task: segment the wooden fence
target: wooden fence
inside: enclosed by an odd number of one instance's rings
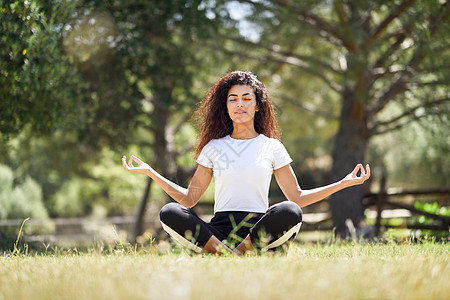
[[[410,216],[423,216],[434,221],[432,224],[409,223],[405,222],[400,225],[389,225],[384,224],[383,227],[388,228],[403,228],[412,229],[450,231],[450,216],[446,216],[421,210],[415,207],[414,204],[417,201],[426,201],[432,199],[438,202],[440,207],[449,207],[450,201],[450,188],[443,188],[424,189],[412,190],[395,188],[387,189],[382,188],[380,193],[366,195],[365,200],[365,207],[370,208],[375,208],[376,212],[376,234],[380,232],[382,225],[384,211],[393,211],[391,210],[403,211],[410,214]]]

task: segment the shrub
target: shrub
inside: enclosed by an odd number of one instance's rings
[[[53,230],[51,223],[45,221],[49,221],[49,216],[46,208],[43,203],[41,187],[31,178],[27,176],[21,183],[14,184],[14,172],[9,167],[0,164],[0,219],[22,219],[29,218],[44,221],[43,225],[43,226],[28,227],[24,228],[26,233],[35,232],[49,232]],[[14,232],[18,230],[18,228],[10,229],[2,229],[3,232]]]

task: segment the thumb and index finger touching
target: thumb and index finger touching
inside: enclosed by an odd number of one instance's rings
[[[134,167],[133,165],[133,161],[134,161],[140,165],[143,162],[140,159],[133,155],[132,154],[127,164],[126,160],[126,156],[123,156],[122,159],[122,163],[125,169],[129,170],[129,169]]]
[[[367,179],[370,177],[370,168],[369,164],[366,164],[366,168],[365,170],[362,164],[358,164],[354,169],[352,172],[352,175],[355,177],[357,177],[358,171],[361,171],[360,177],[364,177],[362,178]]]

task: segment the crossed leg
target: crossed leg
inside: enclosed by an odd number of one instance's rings
[[[206,252],[216,254],[222,254],[226,252],[234,254],[243,254],[255,248],[265,250],[278,247],[298,234],[302,221],[302,212],[299,206],[293,202],[285,201],[272,206],[268,210],[250,230],[246,237],[233,251],[220,241],[228,237],[209,224],[200,219],[193,210],[177,203],[170,203],[165,205],[161,210],[160,217],[163,228],[169,235],[184,246],[189,248],[199,253]],[[262,244],[261,240],[262,233],[266,238]]]

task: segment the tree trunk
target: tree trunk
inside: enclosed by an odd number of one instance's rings
[[[171,180],[174,178],[177,171],[176,160],[174,156],[173,134],[170,130],[169,125],[170,112],[167,97],[162,96],[162,93],[155,91],[153,97],[154,110],[150,117],[154,124],[153,132],[154,136],[154,146],[153,150],[154,154],[154,159],[152,165],[161,175]],[[134,223],[129,233],[129,241],[135,241],[136,237],[143,232],[143,222],[148,198],[150,194],[150,189],[152,181],[149,177],[142,199],[136,210]],[[167,203],[171,200],[167,195]]]
[[[134,217],[134,222],[132,223],[128,233],[128,238],[127,236],[128,241],[134,243],[139,235],[142,234],[143,230],[143,222],[145,214],[147,204],[151,189],[151,185],[153,181],[149,178],[148,177],[146,186],[143,195],[139,204],[137,208],[136,209]]]
[[[340,180],[351,171],[359,163],[364,163],[365,152],[368,144],[368,139],[367,128],[362,100],[358,97],[354,91],[347,89],[343,92],[343,104],[340,116],[340,126],[337,134],[335,138],[332,156],[333,161],[331,173],[331,178],[333,182]],[[363,197],[363,191],[362,186],[357,186],[345,189],[331,196],[330,201],[330,205],[333,223],[336,228],[336,234],[344,238],[349,236],[349,231],[345,223],[347,219],[351,220],[356,228],[357,232],[364,217],[364,210],[362,201]]]

